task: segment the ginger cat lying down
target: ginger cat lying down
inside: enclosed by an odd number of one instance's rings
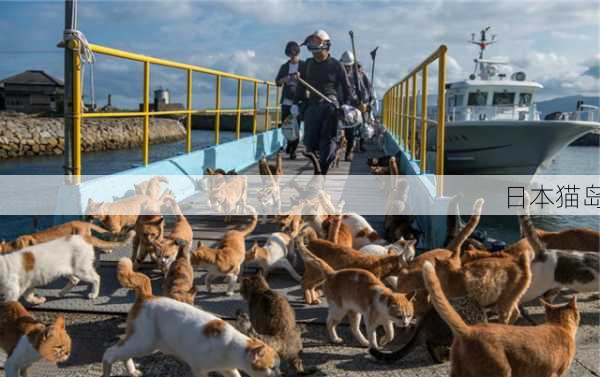
[[[64,316],[59,316],[52,325],[46,325],[34,319],[18,301],[7,301],[0,304],[0,347],[7,355],[7,359],[4,365],[5,377],[26,377],[28,368],[36,361],[43,359],[51,363],[65,362],[69,357],[71,352],[71,339],[65,329]]]
[[[516,326],[488,323],[468,326],[454,310],[447,300],[433,266],[429,261],[423,265],[423,276],[434,306],[442,318],[448,323],[455,337],[451,351],[451,377],[501,376],[522,377],[560,377],[566,374],[575,354],[575,337],[580,318],[574,296],[568,304],[562,306],[549,304],[543,301],[546,312],[546,323],[535,326]]]
[[[149,278],[141,273],[135,273],[132,268],[132,262],[126,257],[119,261],[117,277],[122,286],[136,290],[136,300],[128,316],[125,339],[107,349],[103,356],[103,377],[110,377],[113,362],[123,361],[130,376],[141,376],[132,359],[159,351],[169,354],[186,363],[191,369],[194,376],[206,376],[211,372],[217,372],[226,376],[241,376],[239,369],[252,377],[267,377],[279,375],[279,357],[273,349],[259,340],[247,337],[233,327],[214,315],[192,306],[169,298],[153,296]]]
[[[298,246],[305,263],[318,271],[320,276],[317,286],[323,285],[323,290],[328,302],[328,309],[327,328],[332,342],[337,343],[343,342],[336,332],[337,326],[348,314],[352,333],[357,341],[364,347],[378,348],[379,344],[384,345],[392,341],[394,337],[394,324],[403,327],[409,326],[413,316],[414,309],[411,300],[414,296],[407,297],[403,294],[397,293],[388,288],[371,272],[356,268],[343,269],[336,271],[328,264],[310,251],[301,241]],[[378,344],[376,331],[378,326],[384,326],[385,335]],[[364,336],[360,329],[360,323],[363,316],[366,324],[368,340]]]

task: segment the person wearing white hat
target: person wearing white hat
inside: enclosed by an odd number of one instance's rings
[[[330,99],[331,103],[312,93],[301,82],[296,93],[295,103],[291,111],[298,112],[301,105],[304,109],[304,124],[305,128],[304,143],[308,153],[319,153],[319,165],[321,174],[326,174],[330,165],[334,161],[337,147],[337,112],[342,104],[349,104],[356,105],[356,97],[341,63],[330,55],[331,41],[329,35],[323,30],[317,30],[306,38],[302,45],[306,46],[313,56],[306,61],[299,73],[300,77],[310,85]]]

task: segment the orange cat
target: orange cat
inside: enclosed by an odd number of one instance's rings
[[[569,303],[563,306],[551,305],[543,301],[546,312],[546,323],[535,326],[515,326],[489,323],[483,324],[467,325],[451,306],[443,292],[441,284],[431,263],[427,262],[423,267],[423,276],[434,306],[440,315],[450,327],[455,337],[451,351],[451,377],[493,376],[534,377],[564,376],[569,368],[575,354],[575,337],[580,318],[576,304],[576,298],[572,297]]]
[[[323,221],[322,226],[323,230],[327,236],[327,240],[339,245],[347,247],[352,248],[353,239],[352,234],[349,227],[342,222],[342,215],[330,215]]]
[[[459,254],[463,244],[476,228],[479,223],[484,202],[483,199],[479,199],[474,203],[473,210],[473,214],[465,227],[460,232],[455,239],[446,249],[434,249],[421,254],[411,261],[407,268],[402,268],[398,275],[397,288],[399,292],[407,293],[424,288],[422,276],[422,268],[425,262],[449,258],[453,254]]]
[[[301,240],[298,246],[306,265],[316,270],[319,275],[316,286],[323,285],[323,291],[327,299],[328,307],[327,329],[332,342],[337,343],[343,342],[336,332],[337,325],[348,315],[352,332],[357,341],[363,346],[378,348],[379,344],[385,345],[394,339],[394,325],[405,327],[409,326],[413,316],[412,295],[409,299],[403,294],[396,293],[387,287],[372,273],[363,269],[351,268],[336,271],[327,263],[312,253]],[[385,331],[385,337],[378,344],[376,331],[378,326],[383,326]],[[360,323],[363,316],[364,317],[367,330],[368,341],[360,331]]]
[[[160,215],[140,215],[136,221],[135,226],[135,230],[136,234],[132,244],[132,256],[131,258],[134,262],[134,268],[138,268],[145,260],[148,255],[149,255],[154,263],[159,262],[155,251],[154,243],[157,241],[162,239],[164,234],[164,218]]]
[[[164,295],[173,299],[193,305],[197,291],[194,285],[194,271],[189,259],[189,255],[186,245],[182,245],[179,249],[174,262],[170,264],[164,283]]]
[[[276,156],[276,161],[275,165],[269,164],[266,158],[263,156],[259,162],[259,169],[260,175],[268,175],[279,176],[284,174],[283,169],[283,154],[279,151]]]
[[[228,289],[226,293],[229,296],[233,295],[235,283],[241,270],[241,266],[245,259],[246,254],[245,237],[254,231],[258,220],[256,212],[252,207],[248,207],[253,214],[251,223],[241,230],[231,230],[226,233],[217,248],[211,248],[199,242],[196,250],[191,253],[191,262],[194,267],[206,269],[205,282],[208,292],[212,292],[211,282],[214,277],[221,276],[226,276],[228,279]]]
[[[7,301],[0,304],[0,348],[4,350],[8,356],[4,366],[4,370],[7,377],[26,376],[28,368],[35,362],[42,359],[52,363],[64,362],[69,358],[71,350],[71,339],[65,329],[64,316],[59,316],[52,325],[47,326],[31,317],[25,308],[18,301]]]
[[[158,266],[165,275],[169,270],[170,266],[175,260],[182,245],[188,255],[192,247],[193,237],[193,231],[191,226],[181,211],[175,200],[170,200],[170,206],[175,214],[176,222],[172,228],[170,234],[163,238],[159,238],[152,244],[155,250]]]
[[[113,234],[101,227],[92,223],[81,221],[71,221],[66,223],[57,225],[47,229],[34,233],[20,236],[16,240],[0,245],[0,253],[18,250],[30,246],[50,241],[62,237],[70,235],[79,235],[86,236],[94,240],[94,245],[103,249],[109,253],[114,245],[108,242],[121,242],[127,238],[127,233],[117,234]],[[110,241],[104,243],[103,239],[109,237]],[[97,237],[102,236],[103,240]]]
[[[380,279],[398,272],[406,263],[403,257],[394,255],[388,256],[379,256],[367,255],[353,249],[335,244],[330,241],[319,239],[315,230],[309,227],[304,230],[300,237],[300,242],[304,244],[304,238],[308,238],[309,242],[307,246],[311,252],[335,269],[358,268],[369,271]],[[312,266],[306,266],[302,281],[302,285],[306,303],[311,305],[320,303],[316,289],[322,279],[322,274]]]

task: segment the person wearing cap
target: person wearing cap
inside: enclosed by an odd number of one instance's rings
[[[277,75],[275,81],[278,86],[282,86],[281,105],[281,119],[285,120],[291,114],[290,110],[296,96],[296,92],[298,85],[297,74],[304,63],[300,58],[300,47],[296,41],[291,41],[286,44],[285,50],[285,54],[290,59],[281,66]],[[291,159],[296,159],[296,150],[299,140],[294,141],[288,141],[286,148],[286,153],[289,153]]]
[[[342,104],[356,105],[356,97],[341,63],[330,55],[331,41],[329,35],[323,30],[317,30],[306,38],[302,45],[306,46],[313,56],[307,60],[301,68],[299,74],[301,78],[329,99],[329,102],[309,91],[308,87],[300,83],[297,91],[294,105],[290,111],[299,113],[299,105],[304,105],[304,142],[308,153],[319,153],[319,165],[321,174],[326,174],[335,157],[337,146],[337,133],[338,111]]]

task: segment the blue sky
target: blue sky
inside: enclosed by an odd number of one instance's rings
[[[500,41],[490,49],[487,56],[509,58],[517,70],[525,70],[530,78],[541,82],[545,87],[541,94],[542,99],[574,94],[597,95],[600,90],[600,10],[598,1],[515,1],[511,0],[481,1],[287,1],[279,0],[251,1],[82,1],[79,6],[79,28],[91,42],[140,53],[273,80],[280,64],[284,62],[283,47],[288,40],[301,40],[316,28],[323,28],[332,35],[333,53],[337,57],[350,46],[347,30],[354,29],[360,58],[370,70],[369,50],[380,45],[376,70],[376,85],[380,92],[403,76],[408,70],[443,42],[449,46],[448,76],[450,80],[462,79],[472,71],[476,48],[466,43],[472,33],[490,25]],[[60,1],[0,1],[0,79],[27,69],[43,69],[61,79],[63,57],[56,45],[62,36],[64,3]],[[118,106],[133,106],[141,100],[142,65],[100,56],[95,67],[95,85],[97,101],[103,105],[111,92]],[[161,86],[171,89],[176,100],[182,100],[185,92],[184,72],[153,67],[151,89]],[[212,80],[194,76],[194,106],[209,106],[213,101],[211,92]],[[230,82],[224,82],[224,105],[233,104],[234,85]],[[86,77],[86,94],[89,94],[89,77]]]

